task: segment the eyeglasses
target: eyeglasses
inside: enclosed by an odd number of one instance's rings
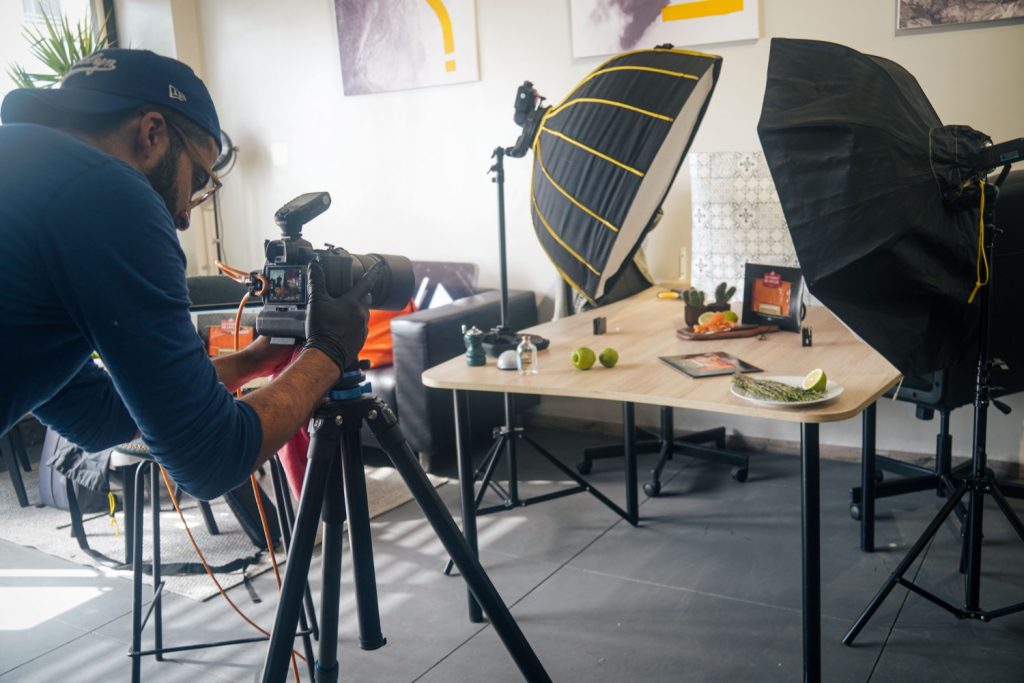
[[[188,207],[190,211],[200,205],[222,187],[222,183],[216,174],[202,159],[190,140],[179,127],[165,119],[168,126],[180,138],[193,165],[191,198]]]

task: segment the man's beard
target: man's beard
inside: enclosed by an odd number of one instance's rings
[[[172,135],[169,147],[163,158],[148,172],[146,176],[154,190],[161,196],[168,210],[177,229],[182,229],[186,226],[179,225],[180,220],[176,213],[179,197],[177,182],[177,177],[180,164],[180,154],[183,149]]]

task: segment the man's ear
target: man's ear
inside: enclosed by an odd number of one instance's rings
[[[143,167],[147,168],[162,158],[169,148],[169,128],[163,115],[155,111],[146,111],[138,118],[138,126],[133,135],[133,142],[134,152],[138,160]]]

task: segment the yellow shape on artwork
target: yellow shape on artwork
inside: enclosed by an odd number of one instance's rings
[[[435,13],[441,26],[442,34],[443,38],[444,52],[447,55],[454,52],[454,40],[450,16],[444,4],[441,0],[426,0],[428,4]],[[445,61],[445,71],[452,72],[456,70],[456,60],[450,59]]]
[[[692,2],[680,3],[666,6],[662,10],[662,21],[668,22],[727,14],[742,11],[744,4],[743,0],[700,0]]]

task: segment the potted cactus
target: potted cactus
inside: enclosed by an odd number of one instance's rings
[[[724,311],[731,310],[731,305],[730,301],[736,292],[736,286],[729,286],[726,282],[722,282],[717,285],[714,293],[715,301],[706,305],[704,310],[713,311]]]
[[[688,327],[695,325],[700,315],[707,310],[705,303],[706,296],[704,291],[691,287],[681,293],[685,306],[684,310],[685,322]]]

